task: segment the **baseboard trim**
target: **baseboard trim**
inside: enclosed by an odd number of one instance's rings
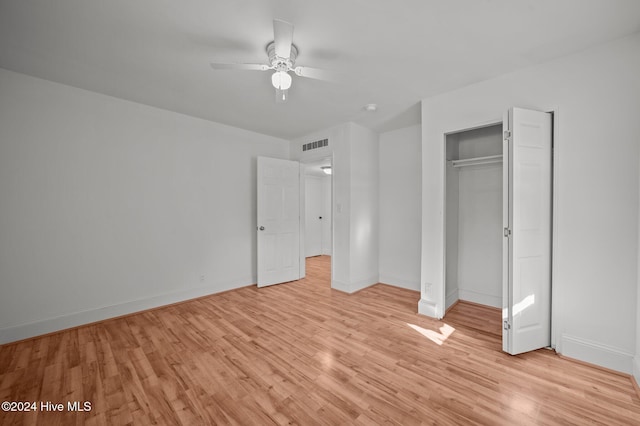
[[[373,285],[372,287],[377,286],[388,287],[391,289],[396,290],[400,290],[410,292],[416,294],[416,292],[419,296],[420,292],[421,291],[414,289],[410,289],[393,285],[380,282],[378,283]]]
[[[502,313],[502,308],[500,308],[493,306],[483,304],[466,300],[460,299],[457,301],[460,302],[464,304],[476,306],[485,309],[491,310],[497,313]]]
[[[633,368],[632,381],[635,389],[638,395],[639,400],[640,398],[640,389],[639,385],[640,381],[640,354],[639,354],[634,357],[633,362]]]
[[[632,375],[615,370],[595,364],[570,357],[557,353],[556,353],[559,357],[568,361],[600,370],[604,371],[608,373],[613,374],[620,376],[629,378],[636,394],[639,400],[640,398],[640,388],[636,379],[633,375]]]
[[[391,275],[385,274],[380,274],[379,281],[381,283],[396,287],[408,289],[409,290],[420,291],[420,284],[419,280],[410,280]]]
[[[638,399],[640,399],[640,388],[637,381],[635,377],[632,376],[630,379],[637,395]]]
[[[561,339],[562,356],[570,358],[606,368],[611,370],[629,375],[633,373],[633,366],[634,362],[633,355],[618,348],[613,347],[573,336],[562,334]]]
[[[460,298],[459,297],[459,293],[458,289],[457,289],[446,295],[445,302],[445,314],[446,316],[446,312],[450,310],[453,306],[455,306]]]
[[[459,299],[467,301],[476,303],[481,305],[494,307],[497,308],[502,308],[502,296],[495,296],[464,289],[459,289]]]
[[[454,301],[453,302],[447,309],[446,307],[445,314],[445,318],[451,309],[452,309],[457,305],[458,305],[460,301],[459,299]]]
[[[355,281],[350,283],[345,282],[336,280],[332,280],[331,284],[331,288],[348,294],[353,294],[364,289],[372,286],[378,283],[378,276],[374,276],[364,280]]]
[[[214,286],[204,286],[177,292],[173,292],[137,300],[85,310],[8,327],[0,329],[0,345],[12,343],[83,326],[111,319],[122,317],[179,303],[187,302],[192,300],[241,288],[255,285],[255,278],[246,278],[248,279],[224,283],[218,283]],[[253,284],[246,283],[254,280]]]
[[[422,315],[428,316],[432,318],[441,319],[438,315],[437,309],[437,305],[435,302],[431,301],[421,298],[418,304],[418,313]]]

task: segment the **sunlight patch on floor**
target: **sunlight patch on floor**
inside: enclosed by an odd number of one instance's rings
[[[508,407],[515,412],[525,414],[530,416],[534,416],[538,413],[539,406],[538,402],[532,399],[531,397],[517,394],[518,393],[512,393],[508,401]]]
[[[426,329],[417,325],[413,324],[407,323],[407,325],[424,336],[438,345],[442,345],[455,330],[456,329],[446,324],[441,327],[439,332],[432,330]]]

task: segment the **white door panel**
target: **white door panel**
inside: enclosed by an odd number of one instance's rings
[[[305,254],[306,257],[317,256],[323,254],[323,218],[324,212],[323,187],[323,183],[321,179],[314,177],[307,177],[306,181],[305,200],[305,245],[306,243]]]
[[[504,221],[505,231],[503,281],[503,350],[512,355],[550,346],[551,247],[551,163],[552,121],[549,113],[513,108],[508,113],[503,127],[509,134],[504,143]]]
[[[299,258],[300,232],[299,228],[300,224],[300,193],[299,162],[263,157],[258,157],[257,176],[257,216],[258,234],[257,239],[258,287],[300,279]]]

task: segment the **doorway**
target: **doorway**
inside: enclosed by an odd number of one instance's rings
[[[304,170],[304,200],[302,204],[305,212],[301,215],[304,219],[303,234],[304,244],[302,248],[307,265],[310,257],[323,257],[322,261],[313,262],[316,268],[320,267],[327,269],[325,276],[329,277],[328,284],[331,285],[332,267],[331,257],[333,253],[333,215],[332,209],[333,201],[332,157],[323,158],[301,163]]]

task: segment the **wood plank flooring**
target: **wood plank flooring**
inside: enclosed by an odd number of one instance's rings
[[[498,311],[459,302],[441,322],[416,314],[419,293],[379,284],[350,296],[329,288],[329,257],[308,259],[306,280],[264,288],[249,287],[0,347],[0,401],[48,401],[65,404],[75,401],[90,401],[91,412],[0,412],[0,425],[78,425],[127,424],[190,425],[213,424],[261,425],[279,424],[438,425],[480,424],[485,425],[640,425],[640,404],[630,378],[560,358],[546,349],[515,357],[502,353]]]

